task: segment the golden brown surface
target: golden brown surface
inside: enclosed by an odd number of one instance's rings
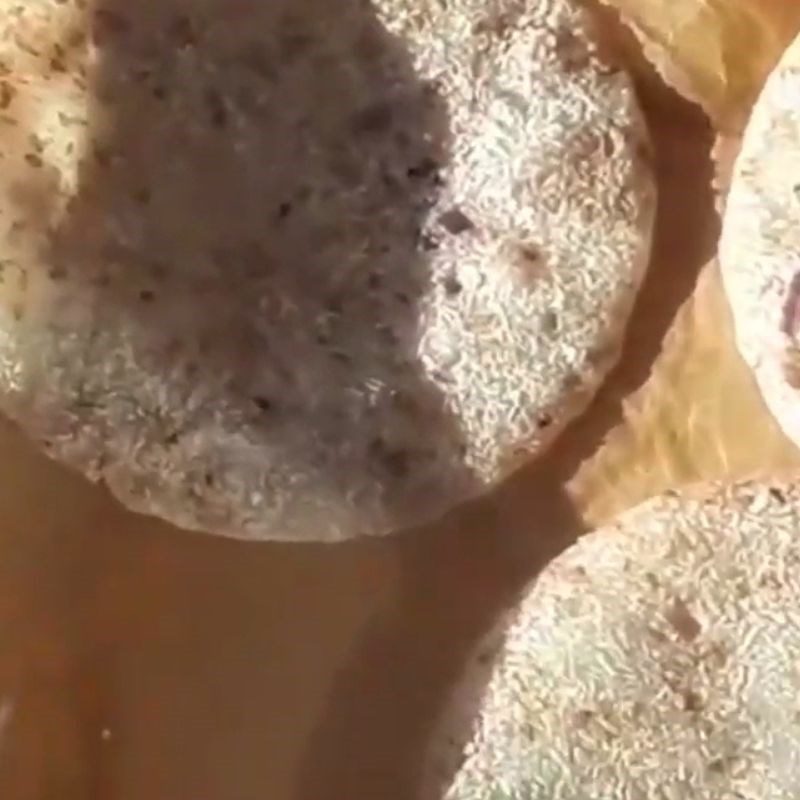
[[[9,426],[0,427],[0,714],[0,797],[16,800],[264,800],[412,800],[426,733],[473,641],[544,563],[590,524],[669,485],[701,477],[736,475],[798,464],[798,457],[766,413],[752,381],[731,346],[729,317],[712,262],[718,226],[711,189],[713,132],[695,107],[675,97],[644,71],[641,88],[656,147],[662,204],[651,272],[636,311],[623,361],[586,416],[571,428],[554,450],[491,496],[431,528],[382,541],[333,546],[244,545],[181,532],[121,510],[108,496],[40,456]],[[664,10],[689,3],[660,0]]]

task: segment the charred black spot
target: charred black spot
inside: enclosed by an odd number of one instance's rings
[[[179,435],[177,432],[173,432],[166,437],[164,441],[166,445],[171,446],[175,445],[179,440]]]
[[[779,489],[775,487],[770,487],[769,490],[770,495],[777,501],[781,503],[786,503],[786,497],[784,493]]]
[[[440,225],[449,233],[453,235],[458,235],[474,229],[474,224],[471,219],[458,208],[452,208],[441,215],[438,220]]]
[[[553,422],[552,416],[548,414],[542,414],[537,420],[537,427],[540,429],[545,429],[551,426]]]
[[[552,334],[558,330],[559,324],[559,319],[557,313],[551,310],[547,310],[543,316],[541,325],[543,333]]]
[[[282,220],[287,218],[291,213],[293,209],[292,203],[288,201],[284,201],[278,206],[277,217]]]
[[[274,406],[272,401],[267,396],[259,395],[252,398],[253,402],[260,412],[268,412],[273,410]]]
[[[457,296],[463,289],[462,285],[455,275],[450,274],[446,277],[443,283],[443,285],[445,292],[448,296]]]
[[[204,472],[204,482],[207,487],[213,487],[215,483],[214,475],[210,472]]]
[[[520,243],[517,248],[519,257],[521,260],[530,264],[536,264],[540,262],[542,257],[541,250],[535,245],[528,243]]]
[[[440,245],[438,240],[427,232],[423,232],[419,234],[418,240],[420,249],[424,252],[432,252],[438,249]]]
[[[693,615],[686,604],[680,598],[676,598],[671,608],[666,614],[667,621],[684,641],[691,642],[701,633],[702,628],[699,622]]]
[[[696,712],[701,710],[703,706],[702,699],[699,694],[688,689],[683,696],[683,707],[685,711]]]
[[[416,164],[407,169],[406,173],[409,178],[416,179],[424,179],[433,177],[438,174],[439,166],[435,160],[429,157],[425,157]]]

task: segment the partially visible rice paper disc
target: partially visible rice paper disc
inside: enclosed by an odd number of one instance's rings
[[[109,486],[126,505],[190,528],[250,539],[329,540],[390,531],[428,520],[494,485],[525,459],[540,453],[586,404],[615,360],[648,258],[655,199],[646,132],[630,80],[595,54],[583,11],[565,0],[427,3],[407,0],[205,0],[69,2],[0,0],[0,122],[7,149],[0,165],[3,283],[0,299],[0,406],[56,457]]]
[[[724,285],[733,312],[738,348],[753,371],[764,399],[781,427],[796,444],[800,445],[800,48],[798,38],[789,48],[769,78],[754,108],[735,162],[726,204],[719,256]]]
[[[472,662],[435,737],[426,796],[454,800],[735,800],[793,800],[800,796],[800,492],[797,485],[774,481],[712,486],[658,497],[623,515],[617,523],[586,536],[546,567],[515,611]]]

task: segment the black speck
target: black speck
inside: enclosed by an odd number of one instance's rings
[[[160,101],[162,101],[166,99],[168,95],[168,89],[163,85],[159,84],[152,89],[152,93],[153,97]]]
[[[402,292],[395,292],[394,296],[397,301],[402,304],[407,306],[411,304],[411,299],[406,293]]]
[[[452,208],[442,214],[439,218],[439,222],[451,235],[458,235],[474,229],[474,224],[471,219],[458,208]]]
[[[450,275],[444,280],[443,285],[445,292],[448,296],[457,296],[463,290],[463,286],[458,280],[455,275]]]
[[[550,334],[554,333],[558,330],[559,322],[558,316],[554,311],[548,310],[543,316],[541,325],[543,332]]]
[[[525,261],[531,263],[536,263],[540,261],[542,256],[541,251],[535,245],[527,243],[521,243],[518,247],[518,251],[521,258]]]
[[[553,422],[553,418],[548,414],[544,414],[539,417],[537,421],[537,425],[539,429],[545,429],[549,427]]]
[[[169,446],[173,446],[173,445],[177,444],[178,440],[179,440],[179,436],[177,432],[170,433],[165,439],[165,444]]]
[[[279,205],[277,214],[278,218],[282,220],[287,218],[291,213],[293,209],[292,203],[288,201],[284,201]]]
[[[439,243],[436,238],[427,233],[424,232],[419,235],[419,247],[424,252],[433,252],[439,248]]]
[[[215,483],[214,475],[210,472],[205,472],[204,477],[204,482],[207,487],[213,487]]]
[[[781,503],[786,503],[786,498],[784,493],[779,489],[775,487],[770,487],[769,490],[770,495],[777,501]]]
[[[142,302],[149,303],[154,301],[155,297],[155,293],[151,290],[143,290],[139,292],[139,297]]]
[[[373,290],[380,290],[383,284],[382,276],[378,273],[370,273],[367,279],[367,285],[368,289]]]
[[[666,612],[666,619],[683,641],[691,642],[695,640],[702,630],[701,624],[694,616],[684,601],[677,597],[673,603],[671,608]]]
[[[683,696],[683,707],[685,711],[695,712],[701,710],[703,706],[702,698],[695,691],[687,690]]]
[[[422,179],[432,177],[438,173],[439,165],[431,157],[425,157],[416,164],[408,168],[406,173],[409,178],[418,179]]]
[[[274,409],[273,402],[269,398],[262,395],[252,397],[254,403],[259,410],[266,413]]]

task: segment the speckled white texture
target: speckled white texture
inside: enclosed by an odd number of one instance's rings
[[[645,128],[628,77],[600,62],[584,30],[584,14],[565,1],[319,0],[187,0],[92,3],[89,13],[68,2],[4,0],[0,62],[15,93],[4,112],[22,137],[0,168],[2,247],[13,279],[3,287],[2,406],[53,454],[109,487],[127,505],[190,528],[251,539],[328,540],[385,532],[430,519],[494,484],[526,458],[541,451],[588,401],[614,360],[648,257],[655,200]]]
[[[752,112],[735,165],[725,212],[720,248],[720,263],[725,287],[733,313],[739,350],[754,373],[765,401],[783,430],[800,446],[800,59],[799,38],[787,50],[768,80]]]
[[[494,633],[490,646],[502,648],[490,663],[472,663],[436,736],[425,797],[450,800],[792,800],[800,796],[800,504],[799,486],[778,481],[707,487],[657,498],[624,515],[618,523],[586,536],[547,567],[506,622],[503,639]]]

